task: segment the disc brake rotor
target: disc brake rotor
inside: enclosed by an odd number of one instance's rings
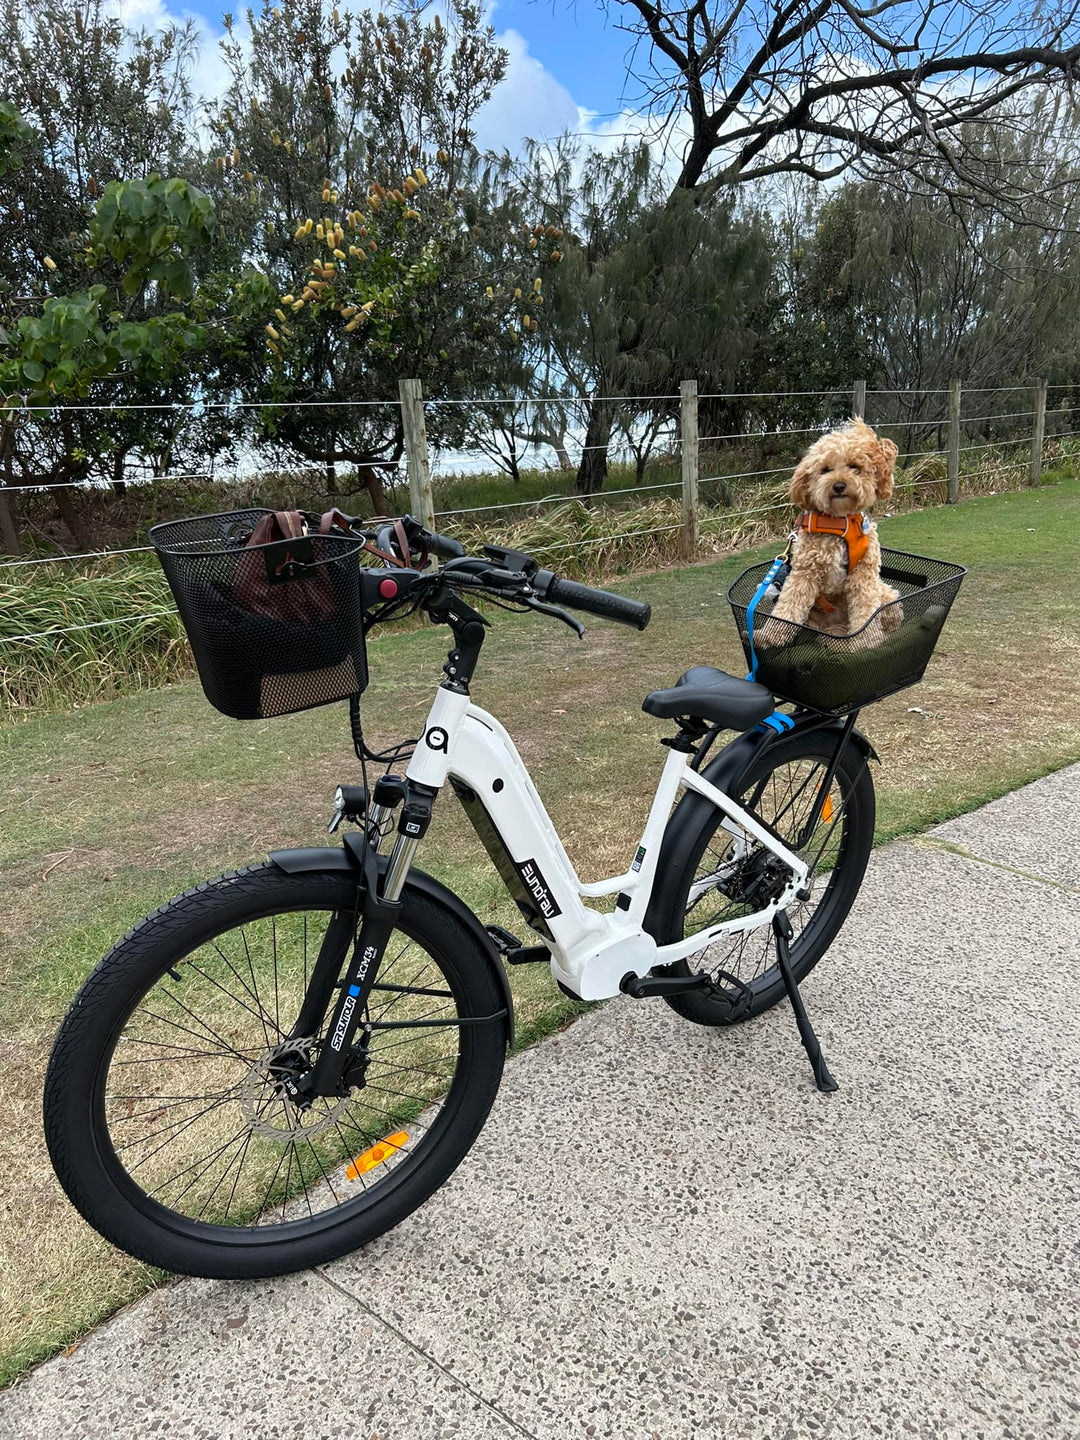
[[[293,1140],[299,1135],[310,1138],[333,1126],[339,1113],[349,1102],[349,1094],[336,1098],[324,1097],[320,1111],[298,1107],[289,1099],[285,1089],[285,1079],[310,1067],[314,1041],[311,1037],[298,1040],[286,1040],[268,1049],[257,1059],[241,1083],[239,1096],[241,1109],[253,1134],[280,1140]]]

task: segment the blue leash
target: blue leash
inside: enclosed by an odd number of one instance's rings
[[[746,614],[748,638],[751,657],[751,668],[745,679],[755,682],[758,666],[758,658],[753,638],[754,616],[758,603],[768,591],[781,569],[787,563],[788,553],[776,558],[758,587],[748,605]],[[758,728],[768,727],[780,734],[794,727],[794,720],[779,710],[775,710],[772,714],[764,719]]]
[[[778,556],[759,585],[747,607],[746,616],[749,646],[751,658],[751,667],[746,679],[750,681],[755,681],[759,662],[754,643],[754,616],[758,604],[772,584],[776,576],[785,563],[786,556]]]

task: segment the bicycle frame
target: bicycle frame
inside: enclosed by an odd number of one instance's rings
[[[806,883],[809,868],[752,815],[690,767],[688,753],[673,747],[669,752],[634,859],[626,873],[584,884],[569,858],[509,734],[494,717],[471,703],[468,694],[443,686],[438,691],[406,773],[409,780],[439,791],[448,780],[466,787],[477,795],[548,932],[536,931],[551,950],[552,976],[583,1000],[598,1000],[619,994],[622,981],[703,951],[721,935],[758,929],[789,905]],[[780,895],[761,910],[716,924],[675,943],[659,947],[642,926],[654,887],[662,839],[673,806],[683,790],[693,790],[718,807],[725,817],[721,824],[740,841],[751,836],[782,861],[792,874]],[[399,833],[390,861],[387,886],[402,880],[419,842]],[[610,914],[593,909],[585,901],[615,894],[620,898]]]

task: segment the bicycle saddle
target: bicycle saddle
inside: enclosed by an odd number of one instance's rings
[[[684,673],[672,687],[651,692],[644,700],[642,708],[646,713],[664,719],[686,716],[698,718],[738,731],[745,731],[761,721],[774,710],[774,699],[771,692],[758,683],[740,679],[710,666],[695,666]]]

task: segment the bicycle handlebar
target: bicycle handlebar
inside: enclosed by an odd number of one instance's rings
[[[649,605],[612,592],[588,586],[575,581],[558,577],[547,571],[538,571],[532,583],[547,602],[572,608],[642,630],[646,629],[651,617],[651,609]]]

